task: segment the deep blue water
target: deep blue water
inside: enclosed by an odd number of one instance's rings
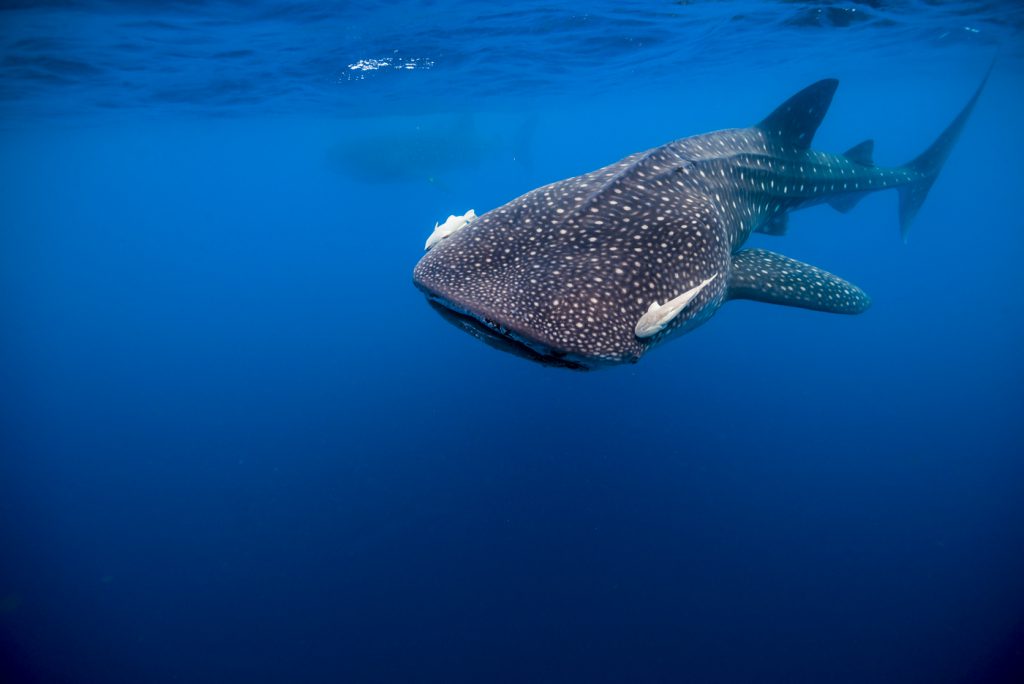
[[[5,2],[0,31],[0,682],[1013,682],[1024,673],[1024,224],[1020,209],[1024,184],[1024,12],[1018,2],[642,2],[585,4],[400,2],[377,6],[216,2]],[[492,209],[526,191],[685,135],[754,123],[803,85],[834,75],[842,84],[814,147],[837,152],[871,136],[879,164],[899,164],[919,153],[960,110],[996,52],[1000,54],[988,88],[904,245],[898,234],[895,193],[874,194],[845,216],[823,206],[793,214],[786,237],[756,236],[751,242],[815,264],[856,282],[874,299],[869,312],[852,318],[748,302],[729,303],[703,328],[654,350],[638,364],[585,374],[546,368],[491,349],[440,320],[410,281],[432,225],[449,214]]]

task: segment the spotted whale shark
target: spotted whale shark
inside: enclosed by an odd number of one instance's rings
[[[704,324],[727,300],[745,299],[841,314],[858,314],[869,308],[870,300],[860,288],[822,269],[764,249],[743,247],[752,233],[785,234],[789,212],[825,202],[845,213],[867,194],[892,188],[899,192],[899,226],[904,237],[961,132],[988,79],[988,74],[956,118],[922,154],[900,167],[881,167],[873,163],[873,140],[863,141],[840,155],[811,150],[810,145],[839,85],[837,79],[820,80],[791,97],[756,125],[683,138],[632,155],[598,170],[540,187],[482,215],[450,216],[444,236],[435,238],[414,269],[412,280],[444,318],[489,344],[544,364],[581,369],[636,362],[652,347]]]

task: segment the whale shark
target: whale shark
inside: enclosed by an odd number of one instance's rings
[[[859,287],[818,267],[764,249],[743,247],[754,232],[783,236],[790,212],[826,202],[844,214],[870,193],[892,189],[899,192],[899,227],[904,238],[989,79],[987,73],[969,101],[929,148],[908,163],[893,168],[874,165],[872,140],[865,140],[840,155],[812,150],[810,146],[839,86],[836,79],[821,80],[796,93],[756,125],[687,137],[632,155],[603,168],[538,188],[480,216],[450,217],[444,237],[434,236],[413,271],[413,282],[446,319],[490,345],[543,364],[585,370],[637,361],[653,347],[690,331],[707,321],[727,301],[743,299],[841,314],[862,314],[871,301]]]
[[[530,150],[537,123],[532,116],[515,117],[491,115],[479,122],[477,116],[467,113],[453,114],[393,116],[346,120],[345,135],[327,150],[326,158],[329,165],[352,180],[367,184],[426,183],[439,190],[446,190],[449,176],[460,172],[475,171],[510,163],[521,169],[529,169],[532,165]],[[496,133],[484,132],[497,126]]]

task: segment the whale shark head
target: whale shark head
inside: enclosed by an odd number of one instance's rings
[[[601,290],[603,277],[593,263],[580,254],[567,253],[555,260],[538,248],[520,248],[499,237],[507,232],[524,233],[530,229],[485,218],[445,240],[426,254],[414,270],[414,281],[445,319],[493,347],[548,365],[582,369],[637,360],[647,345],[632,334],[632,313],[622,313],[618,303]]]
[[[591,368],[637,361],[652,345],[703,320],[708,304],[719,302],[722,279],[701,285],[718,272],[730,252],[709,227],[712,216],[700,203],[687,203],[670,179],[651,178],[641,170],[658,158],[643,152],[597,172],[542,187],[480,217],[435,244],[414,268],[414,283],[446,314],[446,318],[485,342],[539,362],[574,368]],[[670,323],[637,333],[638,321],[650,312],[653,304],[672,302],[691,290],[693,294],[675,312]]]

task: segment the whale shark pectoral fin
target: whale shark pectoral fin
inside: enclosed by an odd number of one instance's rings
[[[838,79],[824,79],[805,88],[787,100],[756,126],[767,135],[781,144],[795,146],[798,150],[808,148],[828,109],[838,85]]]
[[[762,249],[746,249],[733,256],[727,292],[728,299],[745,299],[835,313],[854,314],[863,313],[870,305],[870,299],[860,288],[817,267]]]
[[[654,336],[666,328],[671,321],[675,319],[700,292],[717,277],[716,273],[693,288],[668,301],[664,304],[660,304],[656,301],[651,304],[647,312],[638,321],[635,328],[635,333],[638,338],[646,338]]]

